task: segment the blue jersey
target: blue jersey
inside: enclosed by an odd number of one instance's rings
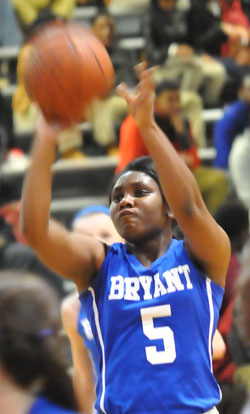
[[[74,412],[65,408],[63,408],[53,403],[46,398],[44,397],[38,397],[33,404],[28,414],[77,414],[74,410]]]
[[[106,256],[100,271],[89,289],[81,294],[80,299],[84,305],[87,317],[90,322],[99,352],[102,358],[99,365],[101,369],[97,384],[97,399],[95,407],[100,413],[115,414],[164,414],[169,413],[200,414],[209,410],[220,401],[220,390],[212,372],[212,338],[217,325],[224,289],[206,277],[191,260],[182,241],[173,240],[165,254],[155,260],[149,268],[144,267],[134,255],[127,253],[125,244],[113,244]]]
[[[99,357],[97,348],[95,344],[95,342],[90,324],[86,316],[86,313],[83,305],[81,303],[80,310],[78,315],[78,319],[77,328],[78,332],[83,339],[84,343],[84,345],[87,349],[89,353],[93,366],[93,373],[96,381],[97,377],[97,373],[99,368],[99,361],[100,357]]]

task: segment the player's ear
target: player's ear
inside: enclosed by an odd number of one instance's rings
[[[167,213],[169,218],[172,220],[175,220],[175,217],[172,211],[172,210],[169,209]]]
[[[166,214],[171,220],[175,220],[175,217],[167,202],[165,201],[164,205],[165,203]]]

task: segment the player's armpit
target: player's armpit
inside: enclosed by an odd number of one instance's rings
[[[60,275],[72,280],[76,284],[79,291],[83,291],[90,285],[92,276],[98,272],[105,257],[105,251],[103,243],[91,236],[71,233],[60,224],[54,221],[50,221],[49,228],[44,240],[41,238],[34,247],[42,261],[50,268]]]

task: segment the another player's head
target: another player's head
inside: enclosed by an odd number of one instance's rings
[[[150,157],[147,156],[136,159],[129,163],[114,179],[111,187],[110,204],[111,217],[117,230],[122,237],[127,240],[132,242],[154,237],[165,231],[171,231],[171,222],[173,217],[163,193],[155,166]]]
[[[240,253],[245,245],[249,237],[249,218],[248,211],[241,202],[236,200],[227,202],[220,206],[216,212],[214,217],[217,222],[224,230],[227,234],[230,240],[233,252]]]
[[[158,114],[166,117],[170,117],[180,113],[180,87],[178,82],[174,80],[165,80],[160,83],[156,87],[156,92],[155,109]]]
[[[71,380],[66,371],[65,360],[65,355],[62,347],[63,343],[59,333],[61,328],[60,313],[60,307],[56,293],[41,279],[35,275],[29,275],[10,271],[8,272],[0,272],[0,377],[1,381],[9,382],[25,393],[34,392],[38,395],[42,395],[56,404],[73,409],[75,404],[71,384]]]
[[[110,212],[108,207],[101,205],[94,205],[81,209],[74,217],[72,223],[72,230],[78,233],[91,235],[95,237],[109,245],[117,242],[121,242],[122,240],[116,230],[112,221],[110,217]]]
[[[115,30],[115,23],[111,15],[110,15],[105,11],[98,13],[94,18],[92,22],[92,30],[96,37],[101,41],[103,45],[107,48],[111,47],[114,40]]]

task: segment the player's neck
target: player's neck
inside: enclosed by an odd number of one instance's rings
[[[150,267],[153,262],[158,258],[164,254],[168,248],[171,242],[172,238],[172,231],[168,231],[162,233],[158,235],[152,236],[145,238],[139,243],[126,243],[128,253],[135,255],[139,261],[143,264],[144,267]]]

